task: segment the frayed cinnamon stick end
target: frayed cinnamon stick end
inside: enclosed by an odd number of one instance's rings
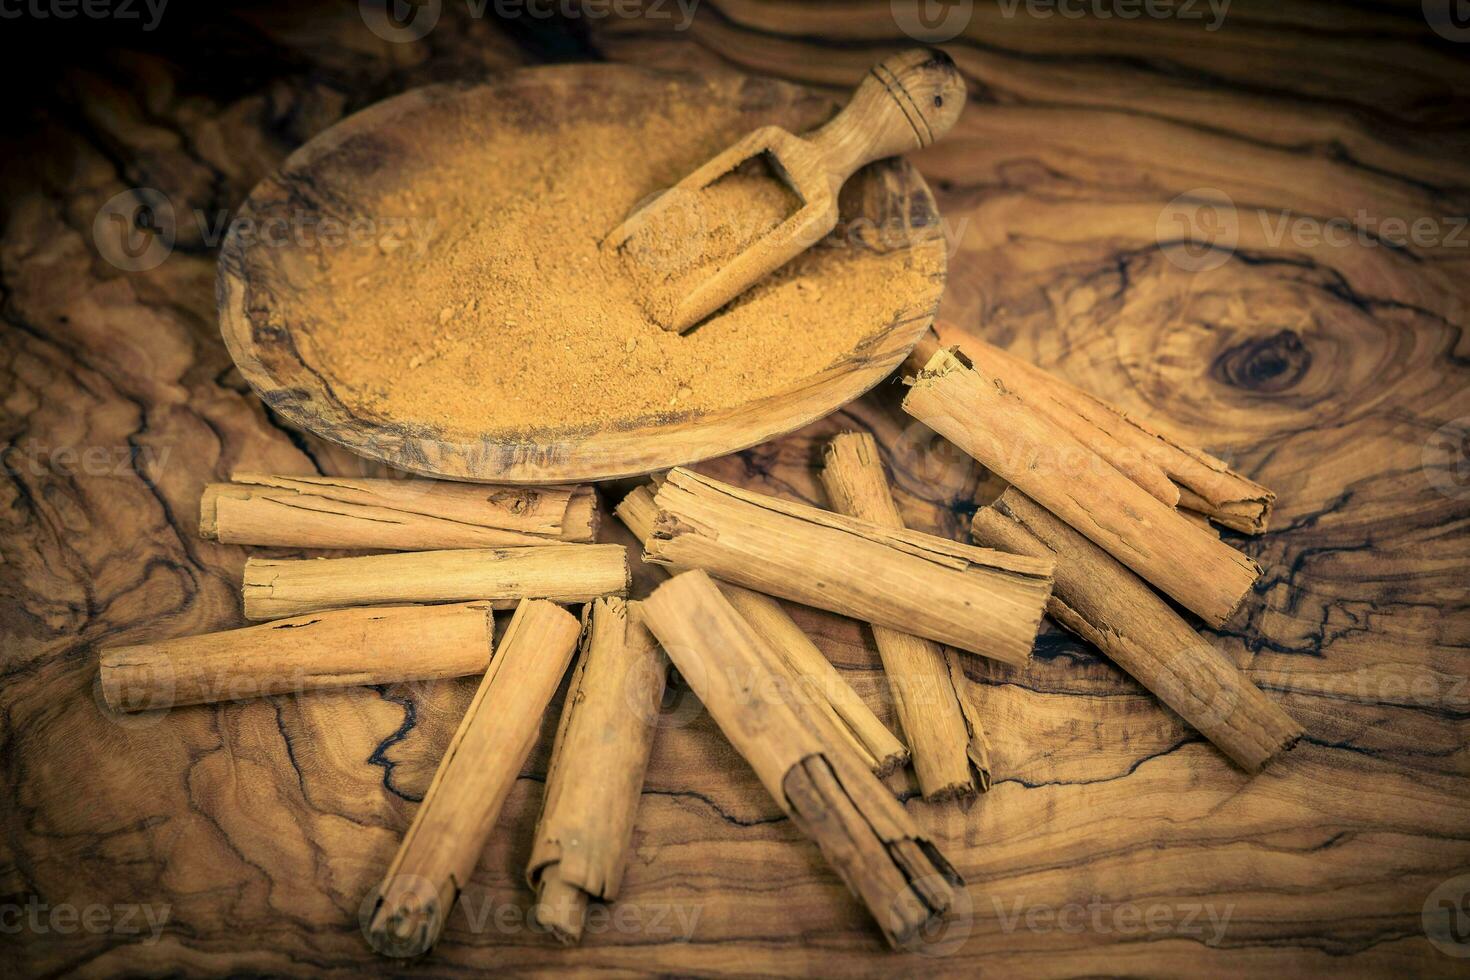
[[[379,954],[398,959],[416,958],[425,955],[439,939],[459,891],[452,878],[436,884],[424,878],[410,875],[391,875],[379,885],[372,903],[372,913],[364,931],[369,944]]]
[[[882,779],[909,765],[911,760],[910,754],[906,751],[892,753],[877,759],[872,771],[876,777]]]
[[[824,856],[873,914],[889,945],[896,949],[912,949],[954,904],[954,889],[963,887],[963,880],[940,852],[924,839],[908,835],[885,819],[884,808],[894,805],[890,796],[878,802],[873,796],[884,791],[879,784],[841,778],[839,765],[824,755],[812,755],[791,768],[783,779],[783,790],[794,822],[817,843]]]

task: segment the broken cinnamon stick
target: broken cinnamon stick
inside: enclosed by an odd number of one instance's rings
[[[200,532],[203,537],[231,544],[333,549],[428,550],[544,545],[556,542],[593,542],[598,521],[596,496],[591,487],[516,487],[417,479],[402,480],[233,474],[232,483],[207,484],[201,498]]]
[[[376,894],[368,929],[369,942],[377,951],[394,956],[421,955],[437,941],[458,896],[470,878],[506,798],[533,746],[542,716],[568,665],[581,629],[575,617],[548,601],[523,600],[518,606],[490,665]]]
[[[875,777],[842,752],[830,752],[824,738],[784,701],[771,695],[769,662],[761,640],[702,570],[681,573],[658,587],[642,605],[646,622],[734,747],[748,761],[770,794],[874,916],[887,941],[897,949],[911,945],[925,927],[946,913],[962,880],[936,847],[921,835],[907,813]]]
[[[839,740],[855,749],[864,765],[881,777],[907,764],[910,751],[877,717],[835,667],[773,597],[721,581],[720,590],[780,659],[793,685],[800,689],[801,700],[815,710],[817,724],[830,727]],[[649,538],[658,510],[649,486],[636,487],[614,510],[639,540]],[[670,567],[671,575],[684,569]]]
[[[521,598],[543,598],[562,603],[583,602],[604,595],[625,595],[629,582],[626,548],[613,544],[580,544],[500,549],[431,551],[342,558],[283,560],[250,558],[245,565],[243,590],[245,618],[263,620],[346,606],[486,600],[496,609],[512,608]]]
[[[1096,451],[1164,502],[1201,513],[1216,523],[1251,535],[1265,532],[1275,499],[1274,492],[1231,469],[1225,462],[1197,448],[1180,444],[1105,401],[1021,358],[977,339],[967,339],[963,350],[972,360],[980,359],[992,375],[1028,403],[1044,406],[1085,444],[1097,439]],[[909,364],[919,371],[940,346],[932,330],[919,340]],[[1172,497],[1159,491],[1153,472],[1162,472],[1175,487]],[[1141,478],[1134,468],[1150,471]]]
[[[960,544],[930,535],[889,528],[731,486],[682,468],[672,470],[654,497],[660,512],[646,544],[645,560],[662,564],[700,568],[726,581],[872,623],[906,631],[1017,666],[1027,661],[1050,586],[1050,562]]]
[[[872,629],[905,736],[911,748],[915,770],[924,798],[931,800],[971,796],[990,788],[989,747],[977,707],[970,698],[970,685],[955,651],[910,633],[875,625]],[[866,433],[849,432],[837,435],[826,447],[822,480],[835,511],[892,528],[905,527],[891,494],[875,441]]]
[[[100,658],[101,687],[108,706],[117,711],[140,711],[353,685],[371,685],[462,676],[485,671],[493,645],[493,615],[488,602],[443,605],[341,609],[249,627],[104,650]]]
[[[1099,545],[1131,569],[1215,627],[1224,624],[1243,601],[1260,572],[1256,563],[1176,512],[1100,458],[1068,432],[953,349],[939,350],[915,379],[903,402],[904,409]],[[1043,465],[1046,459],[1077,462],[1065,468]]]
[[[534,914],[563,942],[574,943],[581,938],[589,900],[613,902],[621,881],[667,673],[667,660],[650,633],[635,615],[635,605],[617,597],[588,603],[580,652],[561,717],[546,784],[546,794],[526,875],[539,900]]]
[[[1302,727],[1200,638],[1192,628],[1141,579],[1092,542],[1012,486],[990,506],[978,510],[972,521],[972,534],[985,544],[1039,557],[1056,557],[1055,589],[1047,610],[1055,620],[1098,648],[1247,771],[1257,772],[1273,757],[1292,746],[1302,736]]]

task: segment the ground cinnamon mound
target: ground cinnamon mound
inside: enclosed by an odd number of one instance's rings
[[[447,144],[443,130],[415,135],[408,119],[402,140],[421,138],[437,149],[357,205],[364,213],[429,231],[427,242],[385,238],[376,248],[338,249],[315,275],[327,298],[325,313],[295,331],[297,343],[349,409],[361,417],[504,438],[589,431],[729,408],[791,387],[819,372],[886,324],[918,281],[933,276],[937,259],[926,250],[885,254],[828,243],[818,245],[685,336],[663,330],[638,302],[639,291],[618,256],[600,251],[600,240],[654,190],[679,179],[665,145],[717,150],[707,112],[693,106],[618,125],[577,121],[528,134],[497,132],[467,115]],[[694,270],[711,252],[727,251],[793,202],[735,181],[725,188],[677,258]],[[676,164],[691,169],[699,157]]]

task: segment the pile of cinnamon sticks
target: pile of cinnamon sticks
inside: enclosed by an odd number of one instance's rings
[[[1258,564],[1222,540],[1211,524],[1254,535],[1265,532],[1276,495],[1203,451],[1178,444],[1104,402],[1014,356],[981,341],[968,341],[964,350],[940,348],[931,333],[915,350],[907,364],[919,367],[902,405],[905,411],[939,433],[1012,485],[973,517],[970,534],[979,543],[1021,554],[1055,558],[1057,571],[1047,612],[1060,624],[1097,647],[1246,770],[1253,772],[1301,738],[1302,727],[1205,642],[1165,597],[1214,628],[1223,626],[1240,606],[1260,574]]]
[[[377,551],[358,557],[246,560],[241,591],[245,618],[266,621],[243,629],[104,650],[100,684],[109,707],[129,712],[341,686],[484,675],[372,903],[368,939],[384,954],[421,955],[439,938],[531,750],[543,715],[573,662],[527,873],[539,922],[568,943],[580,938],[590,901],[613,901],[618,892],[671,661],[779,806],[814,843],[896,948],[912,945],[950,908],[962,879],[880,779],[911,765],[919,792],[929,801],[972,799],[992,786],[991,751],[963,660],[973,654],[1024,667],[1044,613],[1097,646],[1245,769],[1255,771],[1302,734],[1298,725],[1201,639],[1169,600],[1215,627],[1226,622],[1260,571],[1209,528],[1211,522],[1252,534],[1265,530],[1273,495],[1201,451],[1178,446],[1099,401],[992,347],[940,350],[932,338],[919,351],[904,408],[1013,485],[974,517],[972,546],[905,528],[875,443],[867,434],[843,433],[827,446],[821,474],[831,510],[744,490],[679,467],[623,497],[615,512],[671,577],[640,600],[629,599],[628,552],[618,544],[597,544],[600,513],[592,487],[513,488],[434,481],[239,475],[202,493],[200,533],[223,544]],[[869,622],[897,711],[898,732],[884,724],[783,608],[782,598]],[[513,610],[496,642],[495,610]],[[1062,478],[1048,460],[1069,461]]]

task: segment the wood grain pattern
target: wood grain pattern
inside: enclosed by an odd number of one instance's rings
[[[1386,7],[1235,0],[1217,32],[1189,20],[1037,18],[975,3],[966,31],[944,45],[968,79],[972,101],[952,135],[914,159],[937,192],[951,249],[946,342],[977,335],[1054,371],[1278,492],[1268,535],[1231,539],[1266,569],[1237,622],[1202,636],[1305,725],[1305,740],[1262,775],[1250,779],[1096,652],[1050,629],[1024,672],[968,659],[992,745],[995,786],[967,812],[906,796],[905,807],[967,878],[972,914],[942,957],[894,957],[816,850],[785,819],[711,722],[678,686],[655,742],[616,919],[594,924],[573,951],[524,925],[525,875],[557,711],[553,708],[447,932],[424,968],[441,977],[558,970],[724,974],[1273,974],[1287,976],[1457,975],[1464,966],[1427,940],[1421,913],[1433,890],[1470,870],[1470,685],[1464,418],[1470,414],[1470,259],[1447,220],[1470,210],[1470,67],[1460,46],[1429,32],[1415,3]],[[257,4],[167,54],[113,53],[34,88],[34,136],[0,168],[4,493],[0,606],[0,902],[107,907],[107,929],[7,933],[0,962],[24,973],[397,972],[362,942],[360,905],[386,868],[476,687],[471,678],[396,691],[362,688],[113,720],[94,700],[95,647],[242,626],[237,595],[246,550],[199,540],[194,519],[202,486],[234,471],[382,475],[382,470],[281,424],[232,369],[216,330],[209,226],[296,146],[346,113],[408,87],[555,56],[767,73],[840,93],[877,59],[911,43],[884,2],[809,5],[703,0],[688,31],[674,19],[580,21],[544,43],[521,23],[473,19],[452,3],[423,43],[395,45],[368,33],[355,5]],[[836,431],[874,432],[908,526],[961,539],[975,503],[999,489],[979,468],[900,413],[901,386],[886,383],[829,420],[701,468],[717,478],[819,505],[818,451]],[[111,196],[138,185],[159,188],[174,204],[175,250],[154,269],[124,273],[97,255],[91,223]],[[1183,268],[1170,201],[1205,187],[1234,201],[1235,246],[1214,269]],[[893,715],[866,627],[794,606],[789,610],[889,724]],[[1400,246],[1375,233],[1340,246],[1275,232],[1282,218],[1379,230],[1387,219],[1432,218],[1440,240]]]

